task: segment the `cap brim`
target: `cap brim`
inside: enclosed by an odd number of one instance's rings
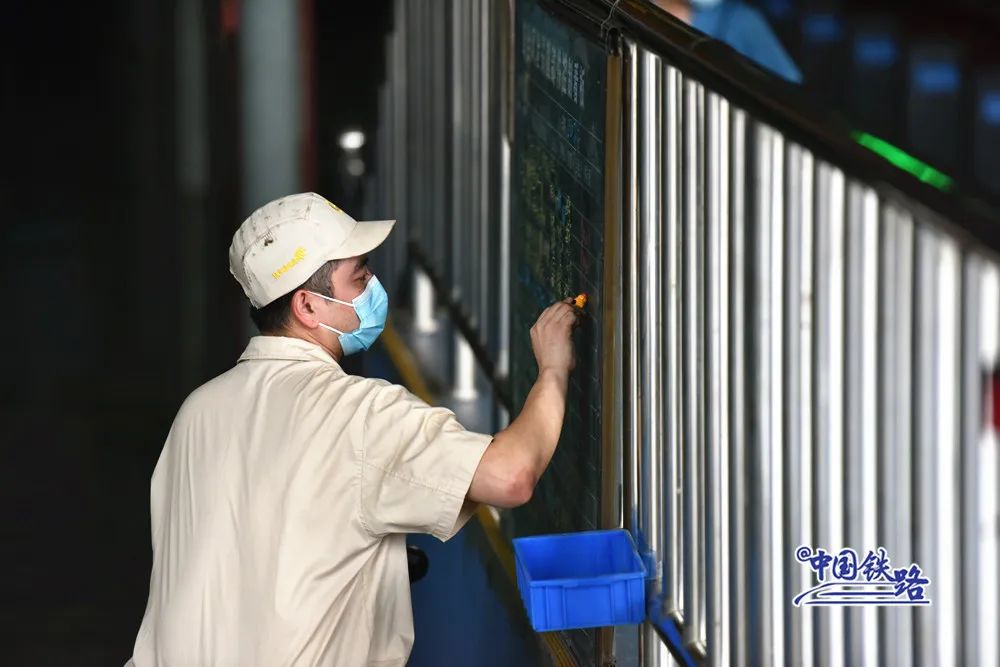
[[[333,260],[365,255],[373,251],[384,242],[394,227],[396,220],[381,220],[379,221],[359,221],[343,243],[330,255],[329,259]]]

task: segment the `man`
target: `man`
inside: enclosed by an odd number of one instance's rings
[[[426,532],[444,541],[457,533],[480,502],[507,508],[526,503],[553,454],[562,426],[568,375],[576,364],[570,336],[577,315],[567,303],[555,303],[541,314],[530,335],[540,373],[519,417],[495,437],[466,431],[447,409],[430,407],[398,385],[347,375],[338,364],[343,356],[370,347],[386,322],[387,296],[367,265],[367,255],[389,235],[395,221],[358,222],[317,194],[309,193],[280,198],[255,211],[236,232],[230,250],[230,269],[251,302],[251,314],[262,335],[253,337],[234,368],[195,390],[180,407],[150,483],[153,560],[149,599],[130,664],[182,666],[405,665],[414,641],[404,532]]]
[[[725,43],[744,56],[785,79],[795,83],[801,83],[802,77],[799,69],[787,53],[762,14],[739,0],[652,0],[655,5],[711,37]]]

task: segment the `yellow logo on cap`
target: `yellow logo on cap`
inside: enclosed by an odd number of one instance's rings
[[[306,250],[302,247],[298,247],[293,255],[292,259],[272,273],[274,280],[279,278],[304,259],[306,255]]]

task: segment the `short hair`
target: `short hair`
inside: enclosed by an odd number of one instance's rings
[[[330,291],[331,277],[332,273],[343,260],[330,260],[323,264],[306,282],[261,308],[249,307],[250,317],[261,334],[274,334],[283,331],[288,324],[291,313],[291,301],[295,293],[300,290],[305,290],[322,294],[329,297],[333,296]]]

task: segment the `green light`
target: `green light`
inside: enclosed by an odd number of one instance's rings
[[[889,143],[873,135],[863,132],[856,131],[851,133],[856,142],[882,157],[897,167],[911,174],[923,182],[943,191],[950,190],[954,181],[948,176]]]

